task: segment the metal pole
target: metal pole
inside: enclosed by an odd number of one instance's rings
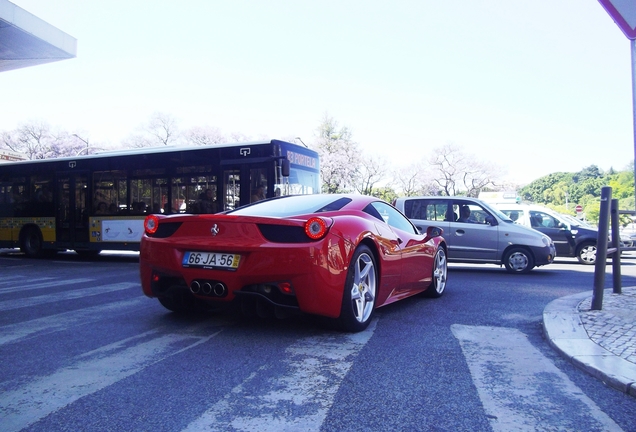
[[[594,287],[591,308],[593,310],[602,310],[604,283],[606,267],[609,227],[610,205],[612,194],[612,187],[604,186],[601,190],[601,196],[597,245],[595,266],[594,279]]]
[[[612,256],[612,268],[613,290],[614,294],[622,294],[621,275],[621,257],[619,217],[618,208],[619,206],[618,199],[612,199],[611,202],[610,216],[611,228],[611,236],[612,246],[617,249]]]
[[[636,39],[630,39],[631,47],[632,74],[632,88],[633,110],[633,119],[634,153],[634,176],[636,180]],[[635,186],[635,207],[636,205],[636,181],[634,182]]]

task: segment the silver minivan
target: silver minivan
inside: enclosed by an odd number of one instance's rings
[[[555,246],[549,237],[535,230],[515,223],[500,211],[477,199],[466,197],[426,196],[422,197],[404,197],[396,199],[394,206],[403,213],[422,231],[432,225],[443,228],[448,247],[448,258],[450,262],[475,263],[489,263],[503,265],[510,272],[527,273],[535,267],[552,263],[556,254]]]

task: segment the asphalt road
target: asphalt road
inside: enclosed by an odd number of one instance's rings
[[[156,300],[143,297],[138,279],[136,254],[107,254],[88,260],[69,253],[45,260],[30,260],[0,249],[0,430],[62,431],[73,430],[180,431],[184,430],[261,431],[402,431],[575,430],[598,431],[616,430],[635,431],[636,399],[608,387],[558,356],[542,337],[541,320],[544,307],[557,297],[592,290],[594,269],[566,259],[524,275],[513,275],[496,266],[450,265],[447,293],[440,299],[413,298],[379,309],[369,330],[355,335],[330,331],[314,318],[302,316],[285,319],[247,319],[224,313],[182,318],[165,311]],[[636,254],[623,257],[623,286],[636,286]],[[611,287],[611,273],[607,274],[607,287]]]

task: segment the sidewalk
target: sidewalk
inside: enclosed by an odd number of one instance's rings
[[[579,367],[611,386],[636,398],[636,287],[622,288],[622,294],[613,294],[611,289],[605,289],[603,297],[603,309],[599,311],[591,310],[592,290],[558,299],[545,306],[543,316],[544,332],[551,346]]]

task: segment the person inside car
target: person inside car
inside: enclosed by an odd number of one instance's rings
[[[469,219],[470,217],[471,212],[468,206],[464,205],[460,207],[460,216],[457,220],[457,222],[474,223],[474,221]]]

